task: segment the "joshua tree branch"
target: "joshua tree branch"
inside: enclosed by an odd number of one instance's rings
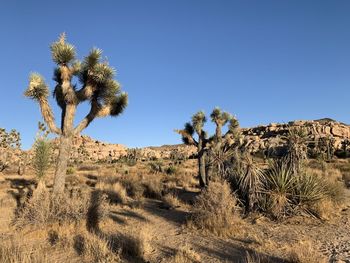
[[[94,90],[93,86],[89,85],[87,85],[76,91],[76,96],[78,100],[78,102],[82,102],[91,99],[91,98],[93,94]]]
[[[198,146],[198,142],[189,134],[184,130],[175,130],[175,132],[179,134],[184,138],[186,138],[187,141],[189,145],[193,145]]]
[[[60,129],[56,126],[54,116],[50,106],[46,97],[42,97],[38,99],[39,104],[44,121],[46,122],[51,132],[55,133],[55,134],[59,135],[62,133]]]
[[[90,111],[85,117],[74,129],[74,134],[78,134],[88,126],[97,116],[100,108],[97,102],[95,101],[94,100],[91,104],[91,108]]]

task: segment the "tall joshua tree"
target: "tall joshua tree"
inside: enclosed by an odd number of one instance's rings
[[[183,142],[187,145],[193,145],[197,147],[197,154],[199,174],[199,178],[200,186],[203,187],[207,186],[209,182],[209,177],[210,169],[208,169],[208,160],[209,162],[208,150],[216,147],[224,145],[228,147],[234,143],[236,138],[238,126],[238,121],[230,114],[226,112],[222,112],[219,108],[215,108],[210,116],[212,120],[216,126],[216,130],[215,135],[208,139],[207,132],[203,129],[205,123],[207,119],[203,111],[200,111],[193,115],[191,121],[186,123],[184,129],[175,131],[181,135]],[[229,123],[228,130],[223,137],[222,133],[222,127]]]
[[[66,42],[65,34],[62,34],[57,41],[51,45],[51,50],[52,58],[57,66],[54,71],[54,75],[53,79],[56,83],[53,93],[54,98],[61,109],[61,123],[60,128],[56,126],[53,113],[48,101],[49,89],[43,77],[36,73],[31,74],[29,80],[29,85],[24,95],[38,102],[43,118],[51,132],[58,135],[60,139],[59,152],[55,174],[53,191],[61,194],[64,190],[66,170],[71,148],[72,138],[77,135],[83,130],[97,117],[114,116],[121,114],[127,105],[128,97],[126,93],[121,92],[119,83],[114,79],[115,71],[106,61],[101,59],[102,51],[94,47],[89,53],[81,62],[76,59],[76,52],[74,46]],[[87,115],[74,127],[74,119],[77,106],[84,101],[89,101],[91,106]],[[77,85],[72,83],[75,77],[79,80],[81,87],[77,89]]]

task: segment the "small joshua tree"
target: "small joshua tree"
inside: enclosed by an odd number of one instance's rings
[[[216,124],[216,131],[214,137],[208,138],[207,133],[203,128],[207,119],[203,111],[200,111],[193,115],[191,122],[186,123],[184,129],[175,131],[181,135],[183,142],[187,145],[193,145],[197,147],[197,154],[199,173],[199,178],[200,186],[203,187],[207,186],[209,182],[211,162],[208,153],[209,149],[213,149],[215,147],[223,147],[227,149],[233,144],[234,144],[237,138],[238,122],[232,115],[226,112],[222,112],[219,108],[215,108],[212,113],[211,116],[212,121]],[[222,127],[229,123],[228,131],[223,137],[222,133]],[[195,132],[197,136],[197,140],[195,137]]]
[[[290,129],[286,138],[287,140],[287,152],[285,158],[285,160],[291,170],[293,175],[296,175],[300,173],[302,168],[303,163],[307,158],[307,134],[305,129],[301,128],[293,128],[291,129]]]
[[[13,159],[14,155],[18,155],[21,144],[20,133],[13,129],[9,132],[8,133],[5,129],[1,128],[0,131],[0,172],[1,172],[7,168],[10,164]]]
[[[126,106],[128,98],[126,93],[121,92],[119,83],[114,79],[115,71],[107,62],[101,60],[102,50],[93,48],[87,56],[81,62],[76,59],[76,54],[74,46],[66,42],[65,34],[62,34],[58,40],[51,45],[52,60],[58,65],[54,71],[54,80],[56,84],[53,95],[62,111],[60,128],[56,126],[53,113],[48,101],[49,89],[42,76],[35,73],[31,74],[29,81],[29,85],[25,93],[26,96],[37,101],[40,107],[43,118],[51,132],[60,136],[60,142],[54,181],[54,186],[53,190],[56,194],[64,192],[66,170],[71,148],[73,137],[77,135],[89,125],[96,117],[117,116],[122,113]],[[91,107],[89,112],[86,116],[78,125],[74,127],[74,118],[78,104],[89,100]],[[74,77],[77,77],[82,87],[78,88],[72,82]]]
[[[50,165],[50,161],[52,149],[50,141],[48,139],[49,131],[48,131],[43,123],[39,122],[39,129],[34,145],[33,168],[34,166],[35,173],[38,179],[38,186],[41,187],[45,184],[43,184],[43,179]]]

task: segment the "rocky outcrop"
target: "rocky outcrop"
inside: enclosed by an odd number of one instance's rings
[[[93,161],[111,160],[120,158],[121,156],[125,156],[127,152],[127,148],[123,145],[119,144],[114,144],[98,141],[100,140],[95,140],[88,136],[84,135],[74,137],[72,145],[71,159],[78,162]],[[55,138],[53,141],[54,149],[54,154],[58,154],[58,147],[59,139]]]
[[[277,154],[285,149],[286,140],[289,130],[296,128],[302,128],[306,131],[308,141],[311,143],[325,137],[332,138],[333,145],[336,150],[341,151],[345,141],[350,139],[350,126],[327,118],[323,119],[310,121],[299,120],[286,123],[272,123],[268,125],[249,128],[242,128],[242,137],[241,142],[243,148],[253,154]],[[73,147],[71,159],[80,162],[112,161],[128,154],[128,149],[125,145],[107,143],[92,139],[88,136],[82,135],[74,138],[73,143]],[[193,146],[187,146],[183,144],[178,145],[167,145],[156,147],[148,147],[137,149],[141,159],[169,159],[173,157],[183,159],[196,155],[196,148]],[[57,146],[59,141],[57,138],[53,140],[55,153],[58,154]]]
[[[266,126],[259,126],[252,128],[246,128],[242,129],[243,136],[242,140],[243,148],[252,153],[266,153],[283,149],[286,143],[286,137],[291,129],[300,128],[304,129],[307,135],[307,141],[311,144],[320,139],[327,137],[332,139],[332,143],[336,151],[337,150],[342,150],[342,146],[345,141],[350,139],[350,126],[342,123],[327,118],[318,120],[310,121],[298,120],[283,124],[273,123]]]

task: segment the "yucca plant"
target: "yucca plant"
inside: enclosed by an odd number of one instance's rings
[[[292,171],[286,162],[279,160],[274,160],[270,162],[269,169],[265,173],[264,192],[265,200],[264,208],[274,217],[279,219],[292,211],[294,202],[293,198],[295,183],[295,178],[293,175]]]
[[[258,208],[261,197],[263,190],[264,175],[261,169],[255,164],[250,156],[246,154],[243,158],[242,162],[241,173],[237,174],[238,180],[238,190],[245,204],[246,210],[248,213]]]
[[[36,73],[30,75],[28,87],[24,94],[28,97],[38,102],[43,118],[51,132],[60,137],[59,152],[57,159],[57,164],[55,174],[53,191],[56,193],[63,193],[65,184],[65,178],[73,137],[80,134],[96,117],[117,116],[122,113],[127,105],[128,97],[126,93],[121,92],[119,83],[114,79],[115,71],[106,60],[102,60],[102,51],[94,47],[87,56],[81,62],[76,59],[76,54],[74,46],[66,42],[65,34],[62,34],[58,40],[51,45],[52,60],[58,65],[54,71],[54,80],[56,84],[53,94],[58,106],[62,109],[61,125],[57,128],[53,113],[48,101],[49,89],[43,77]],[[86,116],[78,125],[74,127],[74,119],[77,107],[81,103],[87,101],[90,103],[90,110]],[[79,80],[81,87],[78,89],[74,83],[74,77]]]

